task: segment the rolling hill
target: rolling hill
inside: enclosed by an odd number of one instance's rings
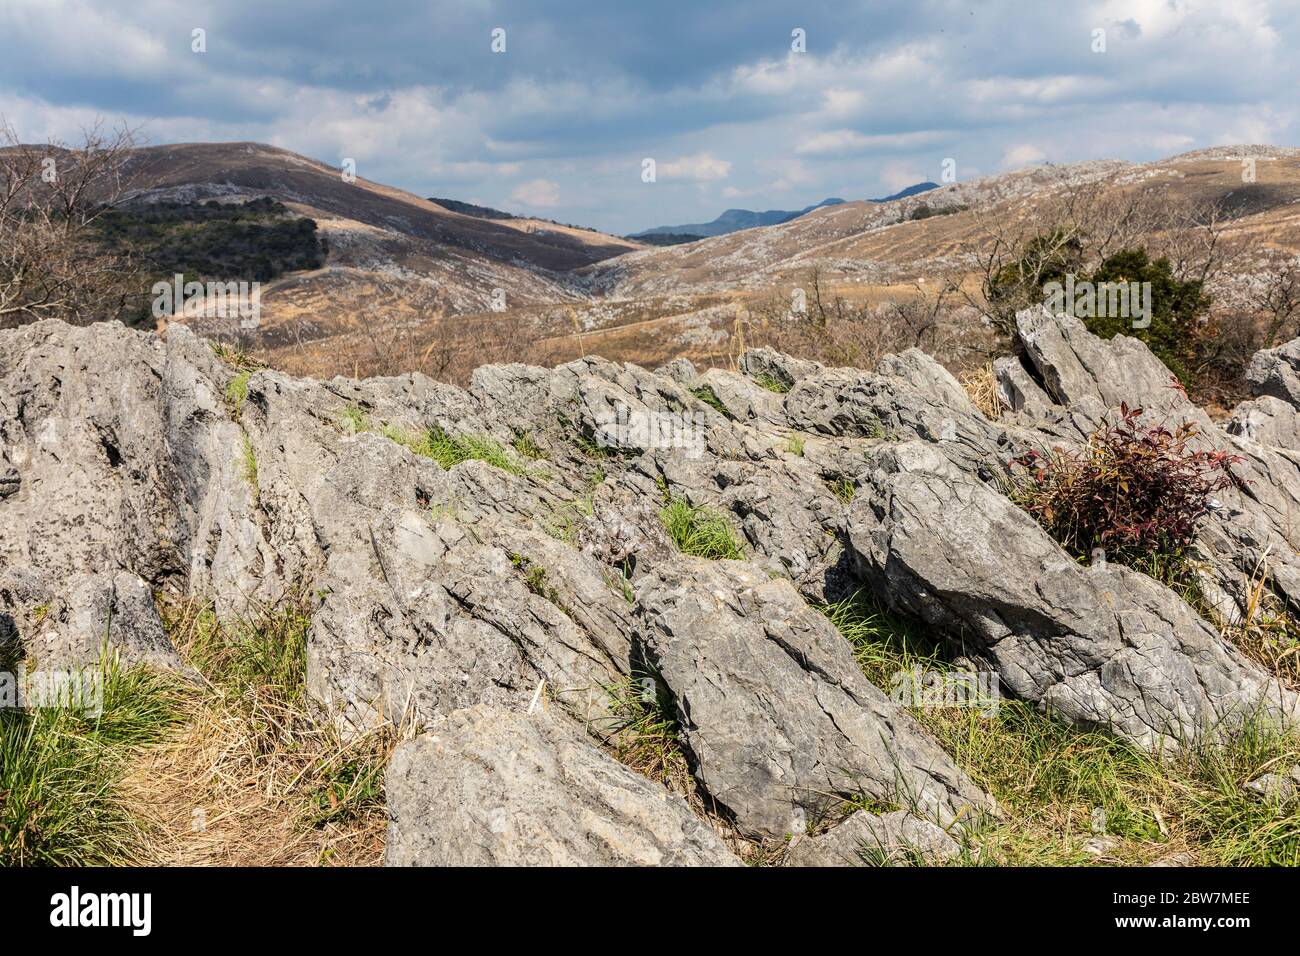
[[[139,200],[242,202],[265,196],[314,221],[328,252],[321,268],[285,274],[264,285],[262,324],[247,343],[266,360],[297,374],[321,375],[396,372],[416,368],[462,380],[476,363],[524,359],[543,364],[594,353],[651,366],[681,355],[706,364],[725,364],[734,350],[737,315],[772,296],[786,297],[815,273],[825,293],[881,307],[914,294],[917,283],[971,274],[994,225],[1010,229],[1073,190],[1104,198],[1150,189],[1180,208],[1217,201],[1225,218],[1224,242],[1245,253],[1218,282],[1216,296],[1231,297],[1232,289],[1256,280],[1274,255],[1300,252],[1300,150],[1267,146],[1217,147],[1150,163],[1103,160],[1058,166],[1042,165],[877,201],[851,201],[822,205],[786,221],[670,246],[651,246],[589,230],[528,218],[488,218],[477,208],[450,199],[446,206],[363,178],[349,184],[331,167],[284,150],[251,143],[178,145],[141,149],[135,161]],[[1257,157],[1257,182],[1242,183],[1242,155]]]

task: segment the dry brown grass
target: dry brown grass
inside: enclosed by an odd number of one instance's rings
[[[1269,577],[1268,566],[1261,562],[1250,580],[1244,611],[1240,621],[1222,627],[1224,636],[1248,656],[1290,687],[1300,689],[1300,627],[1283,604],[1267,587]]]
[[[326,865],[359,866],[377,865],[383,860],[385,817],[380,809],[343,824],[326,824],[319,828],[302,826],[299,804],[286,792],[285,785],[303,770],[301,754],[263,762],[254,774],[242,777],[237,770],[246,740],[240,721],[197,705],[182,732],[162,746],[145,751],[133,773],[124,782],[124,796],[139,817],[148,823],[155,840],[146,863],[167,866],[303,866]]]
[[[959,380],[976,408],[990,420],[997,420],[1004,410],[998,391],[992,362],[987,362],[982,365],[971,368],[962,375]]]
[[[376,865],[382,861],[386,817],[382,791],[382,771],[393,748],[416,731],[409,721],[345,739],[332,724],[313,715],[304,691],[307,614],[299,603],[262,611],[251,620],[232,625],[218,622],[203,603],[191,601],[168,610],[166,617],[173,643],[199,675],[198,688],[187,704],[182,727],[161,744],[144,750],[123,784],[127,801],[155,835],[146,860],[159,865],[301,866],[318,865]]]

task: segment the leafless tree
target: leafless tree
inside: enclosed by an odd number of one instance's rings
[[[80,324],[120,313],[130,297],[141,294],[137,272],[128,251],[114,251],[95,237],[96,222],[129,193],[128,162],[137,139],[133,130],[123,127],[107,131],[100,123],[86,130],[74,148],[54,141],[36,145],[22,143],[13,127],[0,118],[0,327],[8,327],[43,318],[58,318]]]
[[[805,309],[795,311],[786,290],[775,290],[750,302],[746,336],[748,345],[765,345],[786,353],[832,365],[873,368],[884,354],[917,347],[955,366],[964,364],[971,353],[985,354],[985,348],[975,344],[971,322],[952,322],[953,295],[943,284],[916,283],[909,287],[899,285],[893,293],[875,301],[850,299],[828,289],[822,272],[814,267],[798,287],[804,291]]]
[[[1252,293],[1252,305],[1262,314],[1265,323],[1262,347],[1273,347],[1295,335],[1298,331],[1295,320],[1300,317],[1300,258],[1290,258],[1265,274],[1261,285]]]

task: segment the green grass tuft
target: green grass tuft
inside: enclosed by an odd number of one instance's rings
[[[240,466],[242,475],[256,493],[259,489],[258,476],[258,465],[255,450],[248,435],[245,432],[242,436],[242,442]]]
[[[469,460],[479,460],[514,475],[523,476],[528,473],[527,469],[509,458],[503,446],[492,437],[477,435],[454,436],[437,426],[420,432],[409,432],[390,424],[383,427],[383,434],[391,440],[407,448],[414,453],[433,460],[446,470]]]
[[[695,781],[691,773],[682,742],[682,734],[673,702],[662,693],[659,684],[649,675],[636,674],[605,688],[615,725],[606,740],[616,759],[637,772],[660,783],[691,802],[698,804]]]
[[[370,423],[364,411],[358,405],[351,405],[344,409],[339,418],[339,426],[344,430],[356,434],[366,431],[370,429]]]
[[[847,504],[851,502],[855,496],[857,491],[855,483],[851,478],[842,478],[830,483],[830,490],[841,503]]]
[[[779,394],[787,394],[790,390],[790,386],[779,380],[767,373],[760,373],[754,377],[755,383],[766,390]]]
[[[736,532],[727,517],[719,511],[703,506],[692,506],[682,498],[671,498],[659,514],[664,526],[678,550],[685,554],[713,560],[724,559],[742,559],[744,554]]]
[[[695,387],[690,389],[691,394],[704,403],[710,406],[729,419],[733,417],[731,413],[718,397],[711,387],[705,385]]]
[[[225,394],[225,400],[234,417],[238,418],[248,394],[248,386],[252,371],[246,368],[235,376],[226,387]]]
[[[118,788],[135,749],[160,740],[179,722],[185,691],[180,681],[171,675],[137,668],[125,668],[111,657],[102,667],[104,690],[103,710],[97,717],[68,707],[0,711],[0,866],[54,865],[59,866],[118,865],[144,862],[150,830],[136,818]]]
[[[516,452],[522,457],[536,461],[546,461],[549,457],[544,450],[533,438],[529,433],[519,432],[515,434],[512,445]]]
[[[239,346],[233,346],[218,342],[210,342],[209,346],[219,360],[238,371],[244,371],[251,372],[266,368],[266,364],[253,358],[247,350]]]

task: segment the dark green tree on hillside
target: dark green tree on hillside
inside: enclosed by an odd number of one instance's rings
[[[1100,308],[1077,313],[1090,332],[1108,340],[1120,333],[1140,338],[1185,384],[1188,380],[1188,362],[1196,350],[1198,330],[1212,303],[1201,279],[1177,279],[1168,258],[1151,259],[1144,247],[1124,248],[1103,259],[1091,273],[1086,269],[1083,247],[1077,235],[1061,227],[1027,242],[1023,256],[1003,266],[988,282],[987,298],[993,309],[992,319],[999,328],[1013,330],[1016,312],[1046,300],[1045,288],[1054,282],[1065,286],[1067,276],[1073,276],[1075,285],[1089,282],[1096,286],[1102,283],[1150,283],[1151,294],[1149,324],[1135,326],[1133,314],[1122,315]]]
[[[1093,283],[1151,283],[1151,312],[1149,325],[1143,328],[1132,328],[1132,318],[1108,315],[1083,318],[1086,327],[1101,338],[1109,339],[1118,334],[1132,335],[1144,341],[1156,356],[1184,382],[1188,380],[1187,362],[1194,351],[1199,325],[1208,312],[1211,302],[1199,278],[1181,281],[1174,276],[1169,259],[1162,257],[1152,261],[1144,249],[1123,249],[1104,260],[1089,278]]]

